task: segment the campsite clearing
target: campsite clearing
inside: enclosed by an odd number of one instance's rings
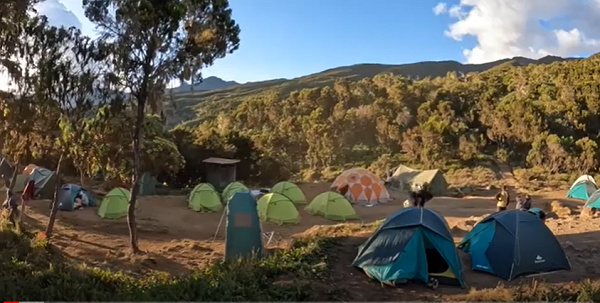
[[[223,212],[205,213],[190,210],[185,196],[145,196],[140,198],[138,213],[140,247],[149,253],[139,256],[128,256],[128,232],[126,219],[111,220],[98,218],[96,207],[69,212],[60,212],[57,223],[55,244],[60,251],[71,258],[96,266],[125,271],[134,274],[142,274],[152,271],[161,271],[173,274],[184,274],[224,256],[224,224],[217,230]],[[302,223],[295,225],[279,225],[271,223],[263,223],[263,232],[273,235],[267,248],[285,247],[293,236],[314,233],[316,229],[330,237],[337,237],[338,245],[332,253],[332,276],[336,288],[345,290],[353,300],[395,300],[401,296],[405,299],[437,299],[451,295],[465,294],[466,290],[450,287],[441,287],[436,291],[431,291],[418,284],[397,288],[380,286],[351,265],[358,248],[373,231],[373,225],[364,230],[359,227],[360,222],[343,224],[307,213],[303,207],[298,207]],[[533,196],[534,206],[550,210],[550,201],[557,200],[573,211],[571,215],[547,219],[547,225],[555,234],[564,248],[572,265],[572,271],[540,276],[536,279],[557,283],[562,283],[597,277],[600,272],[600,261],[595,257],[600,247],[600,219],[579,219],[578,212],[584,202],[565,199],[565,192],[553,192],[540,196]],[[448,222],[455,244],[459,242],[478,220],[494,211],[493,191],[477,193],[478,197],[450,198],[440,197],[429,202],[427,206],[441,213]],[[382,220],[402,207],[402,203],[406,198],[405,194],[391,190],[392,202],[369,207],[358,204],[354,206],[362,221],[366,223]],[[467,286],[478,288],[495,288],[501,280],[496,277],[471,270],[468,256],[461,253]],[[40,228],[46,223],[50,203],[47,199],[28,202],[27,223]],[[299,184],[308,201],[331,187],[329,183]],[[521,283],[527,278],[520,278],[506,284],[511,285]],[[335,226],[330,228],[315,225]]]

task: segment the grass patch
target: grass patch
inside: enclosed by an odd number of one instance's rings
[[[445,172],[445,177],[449,184],[449,187],[457,188],[472,187],[476,188],[479,187],[486,187],[490,185],[498,186],[500,182],[498,178],[498,174],[488,167],[482,166],[478,166],[473,168],[467,168],[451,169]]]
[[[471,290],[467,294],[458,296],[454,298],[458,301],[479,302],[576,302],[600,302],[600,281],[584,280],[578,283],[573,282],[560,285],[543,283],[536,281],[514,287],[508,287],[501,285],[493,289]]]
[[[33,234],[18,232],[2,223],[0,230],[0,267],[2,271],[0,278],[0,293],[5,300],[38,301],[209,301],[310,301],[316,299],[318,282],[327,278],[327,250],[331,244],[331,240],[320,237],[298,239],[294,241],[289,249],[278,251],[261,260],[241,260],[234,262],[220,262],[209,267],[201,269],[193,274],[180,277],[175,277],[165,274],[156,274],[137,279],[121,272],[115,272],[74,264],[53,251],[46,241],[38,238]]]
[[[343,223],[332,225],[317,225],[305,231],[302,235],[304,237],[333,238],[338,238],[343,237],[354,236],[360,233],[369,233],[373,232],[382,224],[384,220],[379,220],[368,223],[363,222],[359,223]]]
[[[331,268],[329,256],[335,253],[334,247],[342,244],[335,239],[374,231],[383,221],[369,223],[346,223],[329,226],[316,226],[300,238],[296,239],[288,249],[275,252],[263,260],[241,260],[227,263],[221,262],[186,276],[176,277],[165,274],[156,274],[137,279],[124,273],[92,268],[70,262],[54,252],[45,240],[31,233],[17,231],[0,221],[0,267],[2,271],[0,278],[0,293],[5,300],[39,301],[235,301],[341,301],[352,297],[353,292],[365,292],[364,288],[352,288],[345,290],[345,281],[330,281]],[[585,280],[578,283],[549,284],[534,282],[515,286],[501,285],[495,288],[472,290],[462,294],[446,295],[432,291],[423,297],[437,300],[492,302],[520,301],[524,302],[561,301],[600,302],[600,281]],[[373,287],[373,300],[378,300],[378,294],[387,297],[392,288],[372,284],[363,287]]]

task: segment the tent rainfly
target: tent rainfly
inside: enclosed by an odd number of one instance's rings
[[[442,172],[438,169],[432,170],[418,170],[402,165],[400,165],[391,177],[393,186],[403,190],[407,190],[411,189],[411,186],[422,185],[425,183],[429,183],[429,191],[436,196],[442,196],[446,194],[448,186],[448,184]]]

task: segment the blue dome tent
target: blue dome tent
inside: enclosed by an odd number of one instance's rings
[[[77,185],[73,184],[66,184],[61,187],[58,198],[59,208],[60,210],[73,211],[76,197],[80,194],[84,195],[88,198],[89,206],[96,206],[97,202],[89,192],[83,188]]]
[[[554,235],[538,216],[528,211],[514,210],[509,210],[490,215],[477,224],[465,237],[461,242],[458,247],[471,256],[472,269],[480,271],[491,273],[507,280],[511,280],[520,276],[571,269],[570,264],[560,244]]]
[[[441,284],[445,284],[465,287],[462,272],[462,266],[455,247],[452,236],[446,222],[442,216],[431,209],[412,207],[398,211],[387,218],[377,230],[359,249],[358,254],[353,262],[353,266],[361,269],[370,277],[384,283],[394,285],[401,284],[411,280],[415,280],[430,283],[432,277]]]
[[[577,199],[580,200],[587,201],[594,192],[598,189],[595,180],[591,176],[587,175],[582,175],[573,183],[567,194],[567,198]]]

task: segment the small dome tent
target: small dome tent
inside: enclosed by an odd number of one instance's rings
[[[286,224],[296,224],[300,222],[300,216],[293,202],[283,195],[275,193],[268,193],[260,198],[257,202],[257,206],[259,217],[263,222],[270,221],[281,225]]]
[[[98,215],[102,218],[113,219],[117,219],[122,218],[127,216],[128,206],[129,205],[130,193],[127,189],[121,188],[115,188],[106,195],[102,201],[98,210]]]
[[[237,182],[233,182],[226,186],[222,193],[222,198],[224,203],[227,203],[231,197],[236,193],[234,192],[243,191],[249,191],[248,187],[247,187],[243,184],[241,182],[235,181]]]
[[[73,184],[66,184],[61,187],[58,200],[60,210],[69,211],[73,211],[76,198],[79,194],[86,196],[88,202],[88,206],[96,206],[97,203],[93,196],[88,191],[81,187],[77,185]]]
[[[274,185],[270,192],[277,193],[282,195],[286,197],[294,203],[297,204],[302,204],[306,203],[306,199],[304,194],[300,188],[295,184],[287,181],[283,181]]]
[[[574,182],[567,193],[567,198],[577,199],[585,201],[589,200],[590,196],[598,189],[595,181],[592,176],[586,175],[582,175]]]
[[[223,205],[222,204],[218,193],[213,186],[207,183],[201,183],[194,188],[190,194],[188,204],[191,209],[198,212],[204,211],[211,212],[217,212],[223,209]]]
[[[343,196],[335,192],[328,192],[322,193],[315,197],[305,209],[310,214],[323,216],[327,219],[337,221],[342,221],[354,219],[360,219],[350,202]]]

